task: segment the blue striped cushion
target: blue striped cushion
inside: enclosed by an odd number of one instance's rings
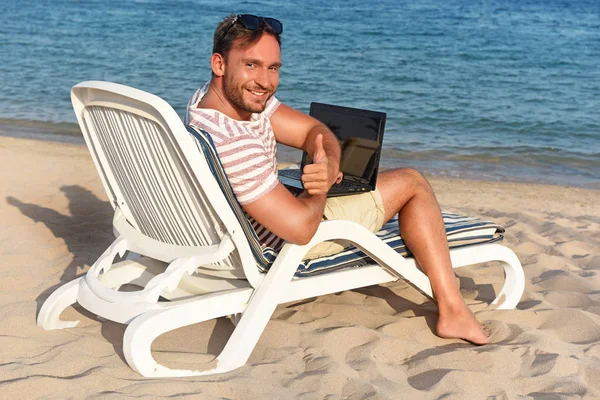
[[[207,132],[192,126],[187,126],[188,131],[197,139],[197,143],[205,156],[210,169],[220,186],[247,237],[258,267],[261,272],[267,272],[278,254],[274,249],[261,245],[257,236],[235,196],[223,169],[210,136]],[[467,217],[456,214],[443,213],[444,222],[450,248],[456,248],[475,244],[496,242],[503,239],[504,228],[492,222],[485,222],[472,217]],[[300,264],[296,273],[299,278],[345,268],[359,267],[370,263],[371,259],[356,247],[352,246],[339,253],[329,256],[305,261]],[[403,256],[411,256],[410,251],[405,246],[399,233],[397,217],[393,217],[376,235]]]
[[[456,248],[475,244],[499,241],[503,239],[504,228],[491,222],[484,222],[472,217],[467,217],[456,214],[443,213],[444,222],[450,248]],[[370,256],[353,246],[337,254],[307,261],[298,268],[295,276],[309,276],[344,268],[359,267],[371,263]],[[403,256],[410,257],[410,251],[405,245],[399,233],[398,221],[397,216],[386,223],[376,235],[387,244]]]

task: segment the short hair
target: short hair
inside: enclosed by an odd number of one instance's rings
[[[236,19],[238,15],[232,14],[227,17],[220,22],[215,31],[213,39],[213,53],[220,53],[225,59],[233,46],[235,41],[237,41],[236,46],[243,49],[255,44],[261,38],[263,34],[269,34],[275,37],[281,48],[281,37],[273,31],[271,27],[266,23],[262,22],[260,29],[254,31],[244,28]]]

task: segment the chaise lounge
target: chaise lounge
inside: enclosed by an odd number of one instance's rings
[[[60,287],[43,304],[37,319],[38,325],[47,330],[74,327],[78,322],[60,320],[61,311],[75,303],[105,319],[127,324],[123,342],[125,358],[132,368],[147,377],[165,377],[205,375],[227,372],[244,365],[278,304],[403,279],[433,300],[429,279],[418,267],[399,235],[397,223],[391,220],[377,235],[350,221],[323,221],[309,244],[301,246],[288,243],[278,252],[262,247],[231,190],[209,136],[204,132],[184,125],[175,111],[161,98],[133,88],[108,82],[90,81],[73,86],[71,97],[79,124],[111,204],[115,210],[113,222],[116,239],[84,275]],[[454,268],[494,261],[501,262],[505,272],[505,284],[492,303],[499,309],[512,309],[518,304],[524,289],[524,276],[520,262],[511,250],[497,243],[503,236],[504,229],[495,224],[453,214],[443,214]],[[173,369],[157,363],[151,354],[151,344],[159,335],[177,328],[229,315],[236,326],[224,348],[214,361],[195,370]],[[334,256],[303,262],[303,256],[318,242],[343,238],[355,245]],[[139,291],[119,291],[124,284],[140,286]]]

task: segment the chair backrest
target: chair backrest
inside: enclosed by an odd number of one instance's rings
[[[82,132],[113,208],[120,210],[131,226],[145,236],[173,246],[173,254],[166,256],[163,261],[169,262],[178,257],[175,246],[203,247],[218,244],[227,231],[231,237],[237,249],[225,261],[206,267],[234,277],[245,277],[252,282],[257,279],[258,271],[243,231],[213,176],[197,142],[188,132],[176,112],[161,98],[133,88],[109,82],[89,81],[76,85],[71,92],[72,103]]]

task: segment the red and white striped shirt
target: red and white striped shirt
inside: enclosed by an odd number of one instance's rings
[[[238,202],[242,205],[254,202],[274,189],[278,183],[276,156],[276,143],[270,119],[273,114],[281,103],[274,97],[269,99],[263,112],[252,114],[250,121],[241,121],[233,119],[214,109],[196,108],[199,102],[208,90],[210,81],[198,89],[189,101],[185,117],[185,123],[199,128],[209,133],[212,138],[222,164]],[[268,230],[247,214],[246,214],[262,245],[279,250],[284,241]]]

